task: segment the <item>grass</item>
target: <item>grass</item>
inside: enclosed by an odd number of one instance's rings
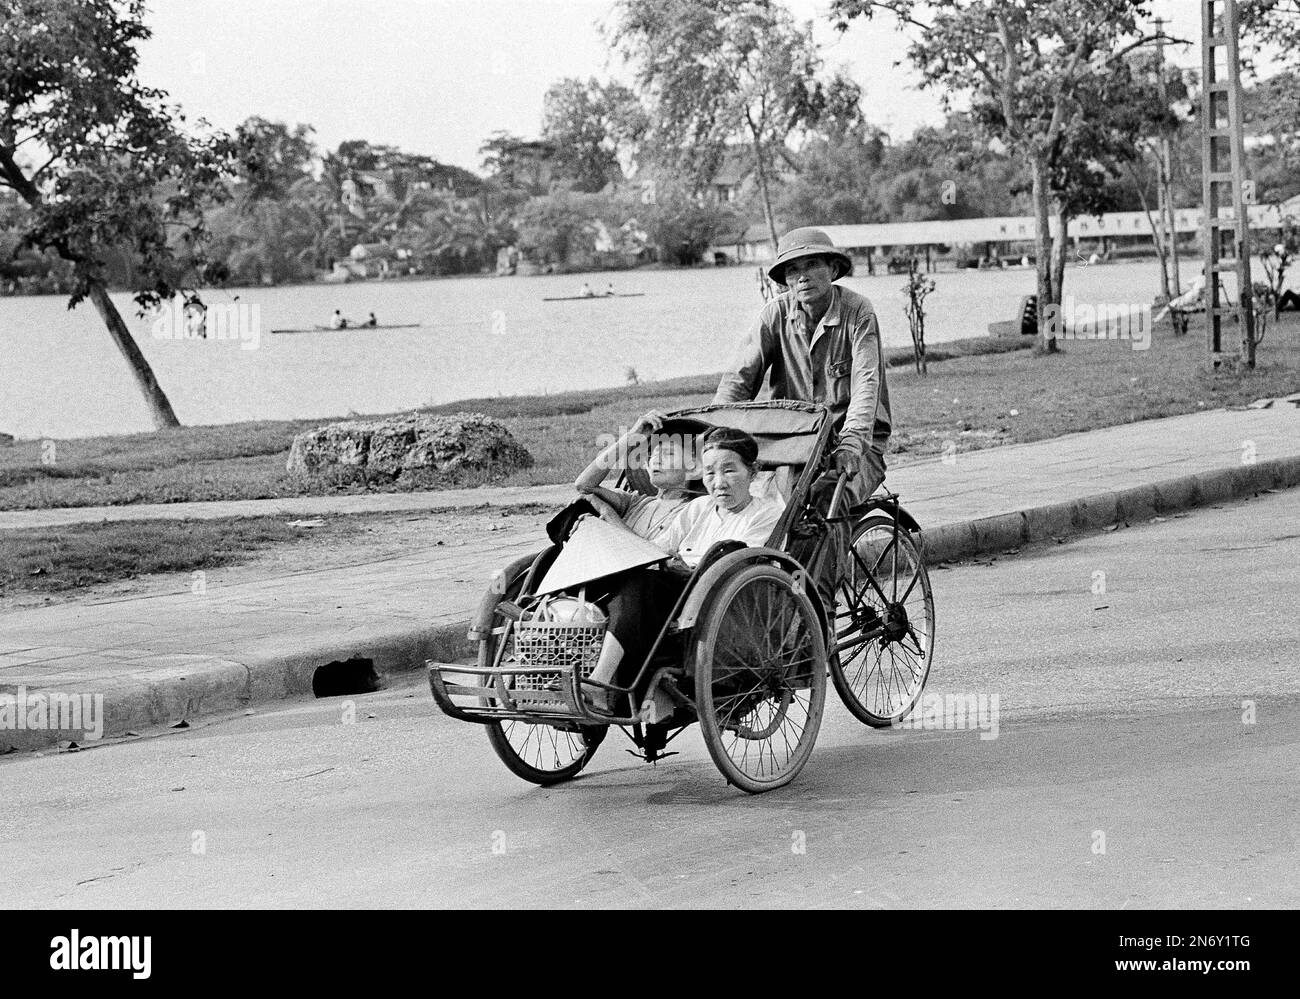
[[[0,531],[0,597],[25,592],[60,592],[152,573],[205,570],[244,561],[254,552],[276,544],[296,541],[309,533],[306,529],[289,527],[283,518],[256,517],[203,520],[147,520]],[[318,537],[323,531],[344,538],[357,527],[344,517],[310,531]]]
[[[1241,376],[1228,372],[1210,373],[1203,369],[1204,341],[1197,329],[1177,339],[1160,325],[1148,351],[1133,351],[1127,341],[1065,341],[1058,355],[1039,356],[1020,338],[970,340],[938,345],[928,353],[933,365],[924,379],[910,368],[910,351],[892,352],[889,381],[895,428],[890,454],[923,456],[941,453],[949,440],[962,450],[1045,439],[1067,433],[1230,405],[1300,391],[1300,316],[1285,313],[1260,349],[1257,370]],[[311,420],[189,427],[155,433],[54,442],[53,463],[42,463],[42,442],[26,441],[0,450],[0,509],[297,496],[305,490],[285,474],[285,461],[294,434],[331,421]],[[703,375],[647,384],[549,395],[472,399],[424,409],[431,414],[476,410],[503,420],[536,460],[533,467],[510,476],[503,484],[525,485],[570,481],[592,456],[599,436],[627,425],[649,408],[665,410],[709,401],[718,375]]]

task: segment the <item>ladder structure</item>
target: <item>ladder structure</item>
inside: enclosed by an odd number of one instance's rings
[[[1254,368],[1256,345],[1250,262],[1249,204],[1254,202],[1252,185],[1246,180],[1242,120],[1242,97],[1238,51],[1239,32],[1236,0],[1201,0],[1203,73],[1202,117],[1203,225],[1205,275],[1205,322],[1209,368],[1218,369],[1223,361],[1222,320],[1235,314],[1241,335],[1240,351],[1235,361],[1239,368]],[[1236,272],[1237,306],[1226,305],[1219,275]]]

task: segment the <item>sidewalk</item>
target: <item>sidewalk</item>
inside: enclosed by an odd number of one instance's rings
[[[20,687],[104,694],[106,736],[310,691],[314,671],[328,662],[356,657],[371,659],[380,674],[420,668],[425,658],[454,659],[469,652],[464,629],[492,573],[514,556],[540,549],[547,512],[539,513],[533,529],[493,533],[459,546],[432,548],[360,565],[207,586],[204,595],[185,592],[17,611],[0,617],[0,695]],[[887,482],[925,529],[927,556],[932,563],[1094,529],[1199,504],[1300,484],[1300,409],[1281,402],[1268,409],[1216,411],[1132,424],[1040,442],[963,453],[890,469]],[[448,494],[407,494],[166,506],[169,515],[182,515],[177,507],[220,507],[238,514],[261,504],[283,504],[272,513],[326,513],[375,509],[426,509],[481,504],[488,490],[461,490],[450,503]],[[569,486],[493,491],[494,502],[559,504],[572,496]],[[69,733],[0,729],[0,748],[48,745]],[[117,514],[140,508],[108,508]]]
[[[361,513],[426,512],[493,506],[507,507],[534,503],[561,505],[574,495],[572,485],[567,484],[527,487],[500,487],[326,496],[308,496],[249,500],[73,507],[28,510],[0,511],[0,530],[42,527],[58,527],[72,524],[160,519],[212,519],[239,517],[293,515],[307,517]]]

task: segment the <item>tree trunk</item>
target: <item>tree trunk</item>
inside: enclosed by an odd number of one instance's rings
[[[1040,343],[1038,349],[1040,353],[1056,353],[1055,323],[1059,321],[1059,303],[1053,299],[1051,283],[1051,264],[1052,238],[1050,232],[1049,189],[1046,164],[1039,153],[1033,153],[1029,163],[1032,179],[1032,195],[1036,226],[1035,245],[1036,251],[1037,309]]]
[[[1063,302],[1063,288],[1065,261],[1068,243],[1068,226],[1070,218],[1065,212],[1058,207],[1056,214],[1058,229],[1057,235],[1052,247],[1052,301],[1059,304]]]
[[[779,241],[773,214],[764,161],[764,155],[762,145],[757,130],[752,128],[753,144],[755,158],[756,170],[765,217],[768,226],[774,257],[777,252]]]
[[[1167,219],[1168,244],[1171,267],[1171,290],[1175,298],[1181,294],[1181,280],[1179,271],[1180,267],[1176,221],[1176,206],[1173,199],[1172,172],[1172,145],[1167,137],[1162,142],[1162,158],[1159,179],[1163,189],[1163,198]]]
[[[1129,166],[1129,175],[1133,182],[1140,204],[1152,233],[1153,244],[1157,253],[1160,269],[1161,294],[1167,304],[1172,298],[1169,281],[1168,258],[1165,240],[1165,231],[1166,222],[1163,186],[1158,182],[1157,186],[1159,197],[1158,211],[1159,221],[1153,218],[1145,193],[1135,171]]]
[[[155,428],[160,429],[181,426],[166,395],[160,387],[152,370],[102,283],[92,282],[89,289],[89,296],[115,343],[130,367],[137,384],[146,400]]]

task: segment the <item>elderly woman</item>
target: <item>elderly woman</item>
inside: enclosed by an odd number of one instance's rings
[[[751,496],[750,486],[757,468],[758,444],[748,433],[730,428],[717,428],[705,436],[701,449],[704,485],[709,494],[690,501],[654,541],[657,545],[674,556],[666,569],[633,570],[617,580],[608,607],[608,633],[592,679],[624,686],[630,684],[691,575],[711,545],[722,540],[737,540],[749,545],[764,545],[781,516],[782,505],[773,499]]]

